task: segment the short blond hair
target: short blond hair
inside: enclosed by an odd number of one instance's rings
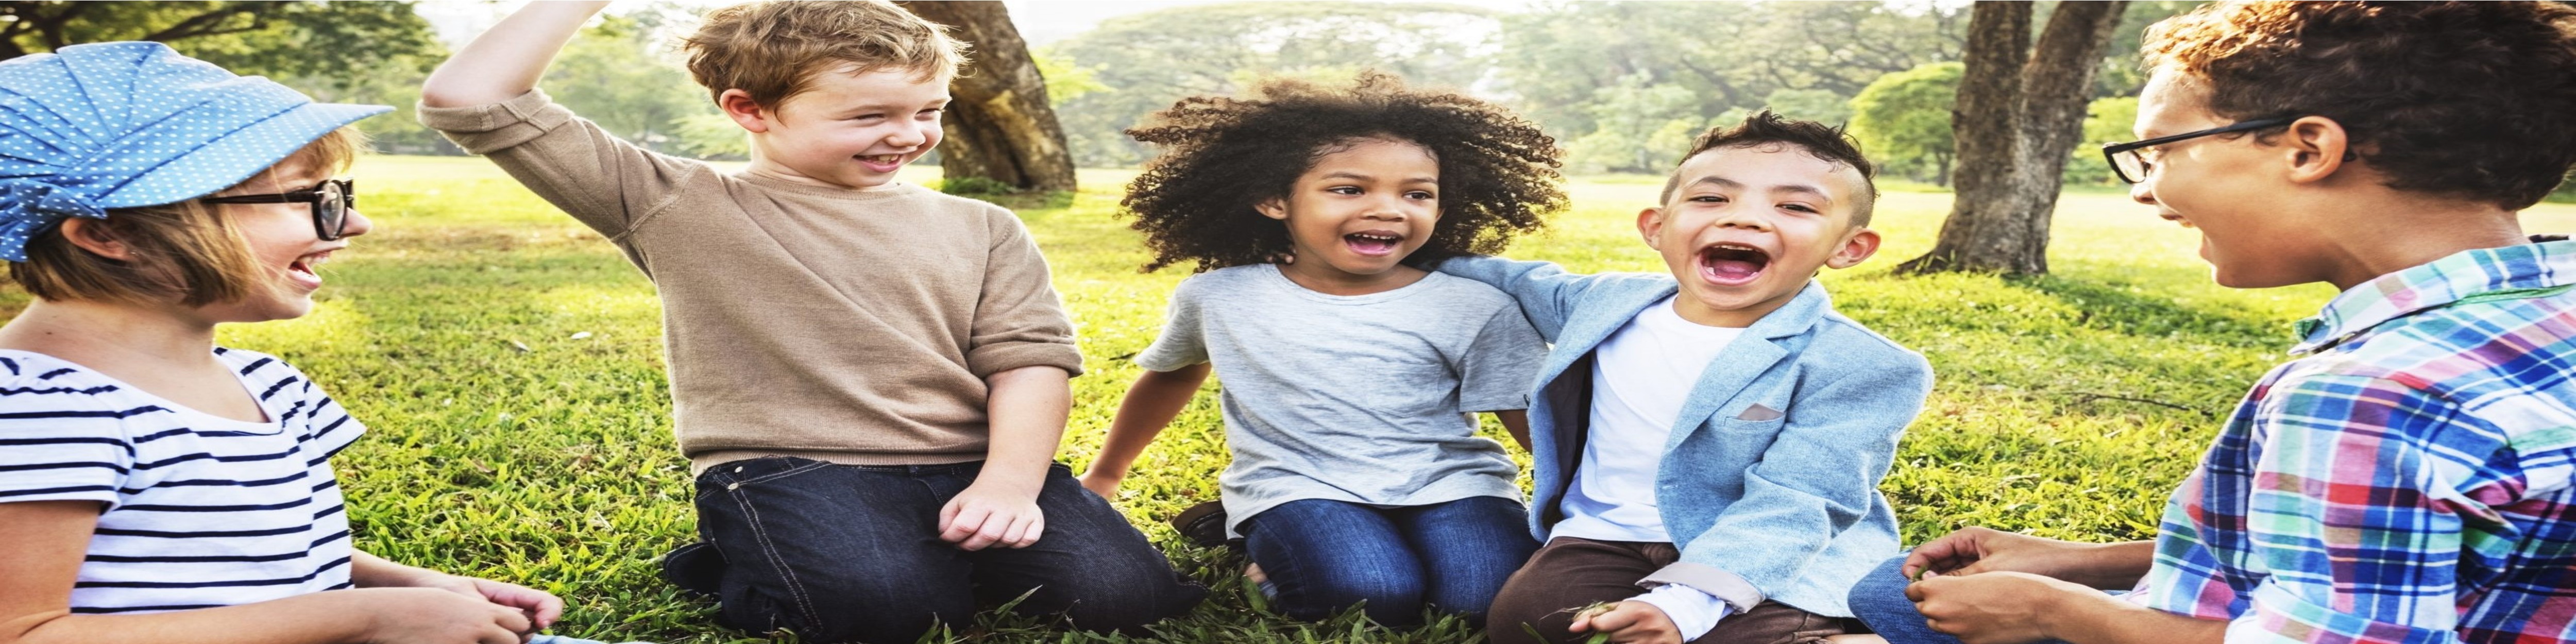
[[[190,199],[169,204],[109,210],[105,219],[92,221],[130,249],[132,260],[117,260],[90,253],[65,239],[61,225],[50,226],[25,244],[26,261],[9,263],[10,277],[34,297],[54,301],[91,301],[144,305],[174,302],[191,307],[244,300],[278,284],[267,267],[261,265],[237,226],[220,208]],[[226,190],[263,181],[276,181],[275,169],[287,165],[329,169],[335,174],[348,168],[365,144],[365,137],[352,127],[341,127],[316,139],[273,166]]]
[[[743,89],[755,103],[770,108],[810,88],[812,75],[826,71],[864,73],[892,69],[912,72],[920,80],[948,79],[966,62],[966,44],[947,35],[945,27],[923,19],[891,3],[875,0],[837,1],[763,1],[725,7],[707,13],[697,31],[682,42],[691,75],[716,98],[729,89]]]

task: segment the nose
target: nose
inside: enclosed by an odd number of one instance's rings
[[[346,213],[341,235],[343,238],[359,236],[368,233],[372,228],[372,222],[359,211],[354,208]]]
[[[2153,183],[2155,179],[2151,175],[2147,180],[2129,185],[2129,196],[2136,202],[2147,205],[2158,205],[2153,193]]]
[[[1370,201],[1369,206],[1360,214],[1363,219],[1400,222],[1408,218],[1407,205],[1406,200],[1398,194],[1382,194]]]
[[[931,140],[940,126],[934,123],[925,126],[919,125],[898,128],[883,141],[887,146],[907,148],[917,146]]]
[[[1757,214],[1750,212],[1748,208],[1728,208],[1720,213],[1713,224],[1720,228],[1733,228],[1750,230],[1756,232],[1768,232],[1771,228],[1766,220]]]

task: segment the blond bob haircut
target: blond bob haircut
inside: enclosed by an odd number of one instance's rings
[[[966,62],[966,44],[947,35],[945,27],[923,19],[886,1],[766,1],[724,7],[708,13],[695,33],[682,42],[691,76],[717,99],[728,89],[742,89],[756,104],[773,109],[786,99],[810,89],[814,74],[825,72],[860,74],[890,69],[910,71],[916,80],[945,82]]]
[[[131,260],[110,259],[82,249],[67,240],[59,223],[39,233],[25,244],[25,262],[10,262],[9,276],[34,297],[54,301],[91,301],[138,305],[176,304],[193,307],[241,301],[278,286],[272,270],[260,264],[234,222],[224,216],[223,206],[202,204],[192,199],[170,204],[108,210],[106,219],[89,221],[131,250]],[[314,140],[271,167],[229,189],[279,181],[273,171],[282,166],[329,169],[334,175],[346,169],[366,143],[363,134],[344,126]]]

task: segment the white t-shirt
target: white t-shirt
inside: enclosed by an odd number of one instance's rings
[[[1643,311],[1596,348],[1588,433],[1581,460],[1559,505],[1567,518],[1555,524],[1550,534],[1608,541],[1671,542],[1659,514],[1655,493],[1660,464],[1681,407],[1709,364],[1742,333],[1744,329],[1703,326],[1680,318],[1668,297]]]
[[[256,398],[271,422],[252,423],[218,417],[178,405],[80,366],[38,353],[0,349],[0,502],[80,500],[100,502],[101,512],[70,598],[74,613],[147,613],[246,604],[350,586],[351,539],[343,501],[327,459],[357,438],[364,428],[301,373],[269,355],[217,348],[217,358],[233,368],[245,390]]]

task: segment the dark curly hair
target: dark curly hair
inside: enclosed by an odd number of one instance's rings
[[[2142,62],[2149,71],[2168,70],[2205,84],[2214,114],[2235,120],[2316,115],[2332,119],[2350,131],[2354,149],[2368,165],[2386,174],[2389,188],[2475,199],[2515,211],[2538,202],[2563,180],[2576,156],[2576,9],[2552,2],[2256,2],[2208,6],[2155,24],[2147,33]]]
[[[1123,204],[1154,254],[1145,272],[1184,262],[1196,262],[1196,271],[1269,262],[1292,249],[1286,226],[1255,211],[1256,204],[1285,197],[1316,159],[1356,140],[1377,138],[1409,142],[1427,149],[1438,165],[1440,219],[1425,245],[1402,261],[1411,266],[1463,254],[1499,253],[1514,235],[1542,227],[1541,215],[1565,208],[1556,143],[1534,124],[1498,106],[1460,94],[1409,89],[1395,76],[1367,71],[1350,86],[1333,87],[1291,79],[1269,79],[1258,84],[1248,97],[1193,96],[1153,114],[1126,135],[1164,148],[1129,185]]]

